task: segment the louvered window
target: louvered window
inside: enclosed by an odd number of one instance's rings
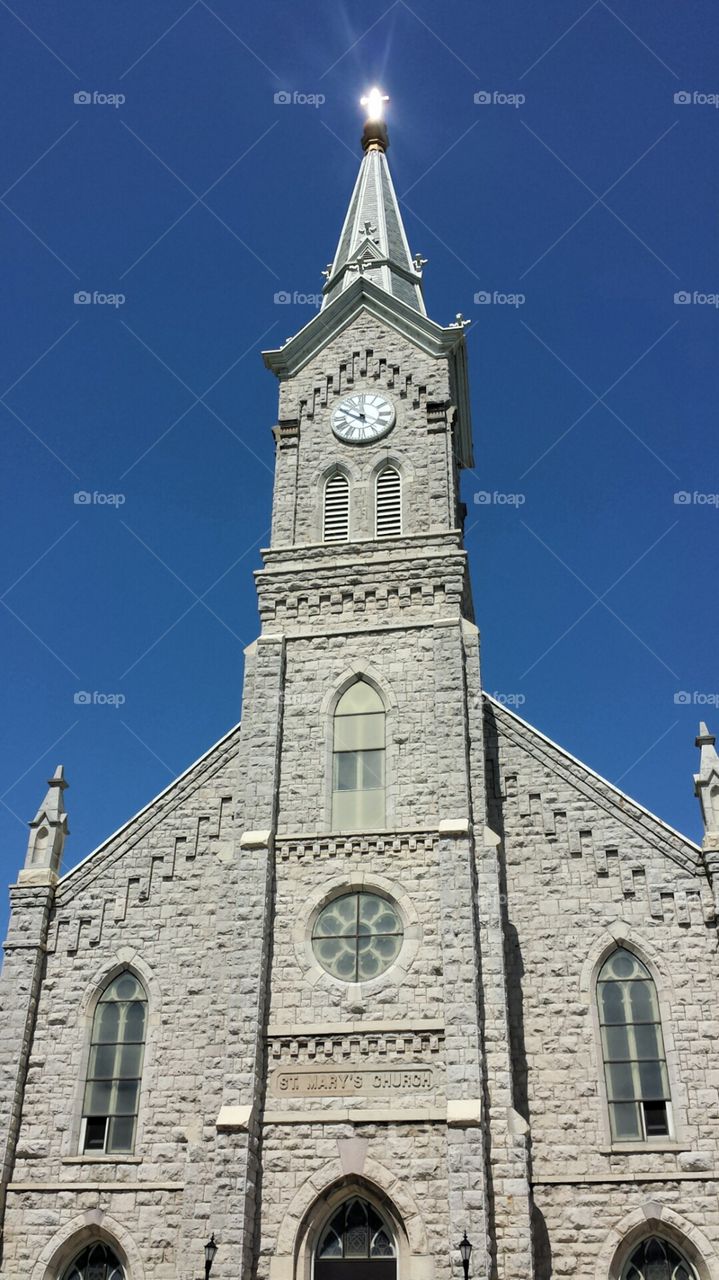
[[[349,483],[346,477],[341,473],[337,473],[328,478],[325,484],[324,495],[323,531],[324,541],[345,541],[349,539]]]
[[[394,466],[386,466],[378,473],[376,484],[376,538],[397,536],[402,533],[401,489],[401,476]]]

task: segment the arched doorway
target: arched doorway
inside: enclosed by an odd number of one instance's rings
[[[372,1205],[360,1198],[353,1198],[344,1202],[336,1211],[321,1233],[315,1255],[314,1280],[396,1280],[396,1244],[392,1230]]]

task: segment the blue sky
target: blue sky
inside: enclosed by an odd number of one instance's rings
[[[7,682],[3,719],[2,876],[12,881],[25,853],[26,829],[58,761],[66,765],[71,832],[66,865],[79,860],[219,738],[239,717],[244,647],[259,631],[252,575],[268,539],[276,389],[258,354],[306,324],[335,243],[359,162],[360,95],[376,80],[389,92],[390,161],[411,245],[429,259],[425,275],[428,310],[442,324],[467,315],[477,470],[465,476],[469,547],[487,690],[518,701],[521,715],[694,839],[701,830],[691,782],[698,719],[718,725],[717,600],[717,268],[717,10],[710,0],[679,6],[669,0],[455,3],[297,0],[252,6],[213,0],[72,4],[16,1],[0,8],[8,68],[3,79],[2,203],[5,340],[2,350],[2,643]],[[77,492],[113,499],[75,502]],[[77,705],[80,690],[101,698]]]

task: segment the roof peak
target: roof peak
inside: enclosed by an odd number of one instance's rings
[[[390,140],[383,117],[383,104],[388,98],[375,88],[361,101],[369,109],[361,140],[364,154],[334,258],[325,273],[327,277],[322,308],[327,308],[360,275],[364,274],[387,293],[426,316],[422,290],[422,269],[427,262],[418,253],[412,258],[386,156]]]

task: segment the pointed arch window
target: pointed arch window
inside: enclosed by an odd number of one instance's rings
[[[318,1280],[344,1280],[363,1275],[368,1265],[377,1280],[393,1280],[396,1274],[396,1248],[392,1231],[372,1205],[362,1199],[355,1198],[345,1202],[336,1212],[320,1237],[315,1259],[315,1273]]]
[[[107,1153],[131,1153],[134,1148],[147,1023],[147,997],[143,986],[133,973],[125,971],[115,977],[104,989],[95,1011],[83,1107],[81,1147],[84,1152]]]
[[[612,1136],[617,1141],[643,1141],[670,1134],[671,1104],[663,1038],[655,983],[649,971],[636,955],[624,948],[618,948],[604,961],[597,980],[597,993],[606,1086]]]
[[[388,464],[377,474],[376,485],[376,511],[375,532],[377,538],[399,536],[402,532],[402,489],[400,472],[392,465]]]
[[[622,1271],[622,1280],[697,1280],[695,1269],[673,1244],[659,1237],[653,1236],[644,1240],[634,1249]]]
[[[360,678],[346,690],[337,704],[334,717],[332,826],[336,830],[380,829],[385,823],[385,711],[381,698],[372,686]]]
[[[62,1280],[126,1280],[126,1273],[116,1254],[104,1243],[99,1242],[90,1245],[79,1254],[63,1274]]]
[[[350,488],[348,479],[342,472],[336,472],[326,479],[324,489],[323,512],[323,538],[324,542],[333,541],[347,541],[349,537],[350,495]]]

